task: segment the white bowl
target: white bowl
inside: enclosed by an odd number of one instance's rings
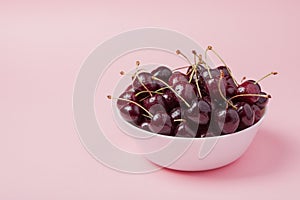
[[[250,127],[241,131],[231,134],[219,136],[203,138],[188,138],[168,136],[152,133],[139,128],[125,121],[121,116],[115,102],[114,102],[112,106],[115,121],[121,130],[132,137],[134,139],[141,150],[144,157],[150,161],[160,166],[172,169],[186,171],[198,171],[214,169],[224,166],[238,159],[248,148],[256,134],[264,118],[263,116],[257,123]],[[119,96],[124,90],[124,86],[131,84],[131,79],[127,78],[122,78],[115,88],[113,96]],[[150,67],[145,66],[145,69],[153,69],[157,66],[151,63]]]
[[[122,130],[133,138],[141,150],[144,157],[150,161],[160,166],[171,169],[185,171],[197,171],[208,170],[218,168],[229,164],[241,157],[253,140],[264,118],[263,116],[257,123],[250,127],[241,131],[231,134],[212,137],[200,138],[189,138],[168,136],[152,133],[139,128],[125,121],[120,115],[117,109],[113,109],[115,114],[115,118],[118,125]]]

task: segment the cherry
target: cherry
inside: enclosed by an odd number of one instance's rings
[[[177,97],[174,92],[173,92],[170,90],[166,90],[163,95],[162,95],[165,100],[165,102],[168,108],[168,110],[172,110],[174,108],[179,106],[179,102]]]
[[[226,96],[226,80],[224,79],[219,80],[221,79],[219,77],[215,77],[215,78],[208,79],[206,83],[206,86],[209,93],[210,97],[216,101],[220,101],[221,98],[222,100],[222,95],[225,96]]]
[[[131,122],[137,123],[137,121],[138,121],[141,114],[140,108],[136,105],[136,104],[130,103],[129,104],[124,106],[120,108],[120,111],[121,115],[126,121]]]
[[[151,97],[144,99],[143,104],[144,108],[148,110],[152,113],[154,113],[156,109],[160,109],[167,110],[166,106],[165,101],[162,95],[158,94],[156,94]],[[153,106],[156,105],[155,107]]]
[[[135,76],[132,85],[136,92],[137,91],[143,91],[145,90],[151,92],[149,91],[153,91],[157,89],[158,89],[159,85],[152,80],[152,74],[147,72],[138,72]]]
[[[162,80],[156,77],[153,77],[151,78],[161,83],[169,89],[175,94],[176,94],[176,95],[180,101],[184,102],[185,106],[190,107],[189,103],[184,98],[181,94],[180,96],[180,93],[174,89],[172,87]],[[188,89],[191,87],[184,88],[186,87],[179,87],[177,88],[179,91],[180,92],[184,92],[184,94],[187,92],[189,92],[193,90],[194,89]],[[186,94],[189,98],[191,95],[190,93],[190,95]],[[181,82],[184,83],[186,82]]]
[[[265,108],[269,100],[269,98],[267,98],[260,96],[262,97],[259,97],[256,103],[257,106],[261,109]],[[264,95],[268,95],[264,92],[260,92],[260,94]]]
[[[258,122],[262,117],[264,113],[263,110],[260,109],[260,107],[254,104],[251,106],[251,107],[253,111],[255,117],[254,118],[254,123]]]
[[[129,85],[126,89],[125,91],[131,92],[135,92],[135,91],[132,85]]]
[[[178,82],[173,85],[173,89],[176,91],[177,95],[181,97],[189,103],[194,99],[196,98],[195,87],[191,84],[187,82],[183,81],[179,82]],[[181,100],[183,99],[178,99]]]
[[[197,136],[195,137],[205,137],[207,135],[209,127],[209,124],[205,124],[207,125],[198,125],[197,130]]]
[[[184,114],[186,118],[187,118],[194,122],[194,123],[203,125],[208,123],[210,119],[211,109],[210,105],[205,101],[203,100],[197,101],[199,100],[193,100],[191,104],[191,107],[186,110]]]
[[[176,137],[185,137],[192,138],[196,137],[197,133],[197,129],[194,129],[190,127],[188,123],[184,122],[181,122],[177,127],[174,132]]]
[[[171,86],[178,82],[188,82],[188,79],[186,75],[180,72],[175,72],[169,77],[168,84]]]
[[[220,73],[220,71],[216,68],[208,70],[203,70],[201,73],[201,77],[205,80],[203,81],[207,81],[209,79],[215,78],[219,79]]]
[[[238,86],[237,91],[237,95],[246,94],[260,94],[261,92],[261,88],[258,83],[268,77],[272,75],[277,75],[278,73],[276,72],[272,72],[264,76],[258,80],[257,81],[251,80],[244,81],[241,85]],[[239,98],[239,100],[247,102],[251,104],[252,104],[258,101],[259,97],[260,96],[243,96]]]
[[[233,78],[229,77],[227,78],[226,79],[226,84],[225,89],[226,87],[226,97],[230,98],[231,97],[235,95],[236,95],[237,91],[237,86],[234,81]]]
[[[147,115],[146,116],[150,118],[154,117],[153,116],[151,112],[150,112],[138,103],[134,101],[128,99],[120,98],[114,98],[110,95],[108,95],[107,98],[110,99],[115,99],[119,101],[124,101],[128,103],[128,104],[121,107],[120,110],[120,112],[123,108],[124,118],[126,119],[126,113],[128,113],[128,115],[127,117],[129,118],[131,117],[129,112],[133,112],[133,117],[135,114],[136,113],[132,111],[137,111],[136,107],[138,107],[138,108],[143,110]],[[141,113],[143,112],[139,111],[139,115],[143,114]],[[128,106],[130,107],[125,108],[123,107]],[[128,120],[131,121],[133,120]]]
[[[232,108],[228,108],[227,110],[222,110],[216,111],[215,119],[220,130],[222,130],[222,133],[225,134],[229,134],[235,132],[239,126],[240,120],[239,116],[236,110]]]
[[[240,121],[239,125],[238,130],[242,130],[254,124],[255,115],[251,107],[248,103],[242,102],[237,102],[239,103],[235,104],[240,120]]]
[[[144,130],[148,131],[152,131],[150,129],[150,122],[149,121],[145,121],[141,123],[139,127]]]
[[[151,74],[156,77],[166,82],[168,82],[169,79],[172,74],[172,72],[168,67],[164,66],[161,66],[157,68],[152,71]]]
[[[130,91],[126,90],[128,91],[123,92],[119,97],[119,98],[124,99],[130,100],[132,101],[136,101],[137,98],[136,97],[134,92]],[[128,105],[129,103],[130,102],[126,101],[118,99],[117,102],[117,106],[119,109],[125,105]]]
[[[260,94],[261,90],[260,86],[253,80],[248,80],[244,82],[238,86],[237,91],[237,95],[246,94]],[[255,103],[257,101],[259,97],[257,96],[243,96],[238,98],[240,99],[238,100],[242,101],[247,102],[251,104]]]
[[[119,97],[116,103],[122,117],[128,122],[144,130],[171,136],[184,137],[212,137],[220,134],[230,134],[248,127],[259,121],[265,112],[265,108],[271,96],[262,91],[258,83],[270,75],[276,75],[278,72],[271,72],[257,81],[243,79],[241,85],[237,83],[230,70],[220,56],[209,46],[205,52],[205,58],[208,50],[214,52],[219,59],[224,63],[216,68],[211,68],[207,63],[202,60],[202,56],[193,51],[194,57],[194,65],[189,61],[187,57],[178,50],[175,52],[185,58],[189,64],[188,66],[175,69],[176,70],[188,68],[186,74],[178,71],[172,72],[167,66],[159,66],[150,73],[137,70],[133,77],[133,81]],[[126,74],[121,70],[121,75]],[[113,99],[109,95],[108,99]],[[139,66],[138,60],[136,65]]]
[[[152,132],[167,135],[171,135],[172,133],[172,124],[170,116],[165,112],[163,111],[157,111],[153,116],[151,120],[150,125],[149,127]]]

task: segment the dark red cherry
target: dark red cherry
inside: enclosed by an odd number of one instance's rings
[[[262,109],[265,108],[268,103],[269,99],[270,98],[260,97],[259,97],[257,102],[255,103],[258,107]],[[268,95],[264,92],[260,92],[261,95]]]
[[[226,79],[226,97],[229,98],[235,96],[237,92],[237,86],[234,82],[233,78],[229,77],[227,78]]]
[[[223,99],[220,92],[222,92],[223,96],[226,96],[226,81],[225,79],[221,79],[221,80],[218,78],[207,79],[206,86],[208,91],[211,99],[214,99],[218,101],[222,100],[223,102]],[[219,86],[219,84],[220,85],[220,89]],[[219,83],[220,81],[220,84]]]
[[[159,88],[159,86],[157,82],[153,81],[152,76],[152,74],[147,72],[141,72],[136,75],[133,81],[132,85],[135,91],[144,91],[148,90],[153,91]]]
[[[161,134],[166,135],[171,135],[172,133],[172,124],[170,116],[165,112],[163,111],[157,111],[153,116],[151,120],[150,125],[149,127],[152,132]]]
[[[180,72],[175,72],[169,77],[168,84],[171,86],[178,82],[188,82],[188,79],[186,75]]]
[[[163,95],[162,95],[165,100],[166,105],[167,105],[169,111],[173,109],[174,108],[179,106],[179,102],[177,96],[170,90],[166,90]]]
[[[140,128],[147,131],[151,131],[149,127],[150,127],[150,122],[149,121],[145,121],[140,124]]]
[[[252,125],[253,125],[255,117],[255,116],[251,107],[248,103],[243,102],[239,102],[235,104],[240,120],[240,121],[239,125],[238,130],[242,130]]]
[[[157,68],[152,71],[151,74],[156,77],[166,82],[168,82],[169,79],[172,74],[172,72],[168,67],[164,66],[161,66]]]
[[[185,101],[189,102],[193,101],[192,100],[197,98],[197,94],[196,96],[194,85],[191,84],[187,82],[183,81],[179,82],[178,82],[173,85],[173,89],[176,91],[177,95],[181,96]],[[180,100],[182,99],[178,98],[179,101],[182,101]]]
[[[205,124],[207,125],[198,125],[197,130],[197,136],[195,137],[205,137],[207,135],[209,127],[209,124]]]
[[[240,121],[239,115],[238,115],[237,111],[232,108],[228,108],[227,110],[222,110],[216,111],[216,114],[215,119],[217,122],[219,129],[223,131],[221,132],[224,134],[228,134],[232,133],[236,131],[239,125]]]
[[[220,71],[216,68],[212,69],[209,70],[209,71],[206,69],[202,70],[201,75],[204,79],[205,80],[211,79],[211,78],[215,78],[219,79],[220,75]],[[211,74],[211,77],[210,76]]]
[[[249,80],[245,81],[241,84],[238,86],[237,91],[237,95],[248,94],[260,94],[261,90],[261,89],[258,83],[256,83],[256,85],[254,80]],[[256,96],[242,96],[244,97],[239,97],[238,100],[250,103],[251,104],[255,103],[260,98]]]
[[[188,123],[184,122],[181,122],[177,127],[174,132],[176,137],[183,137],[192,138],[196,137],[197,133],[197,129],[191,128]]]
[[[184,114],[186,118],[187,118],[194,122],[194,123],[203,125],[208,123],[210,119],[211,109],[210,105],[205,101],[203,100],[197,101],[199,100],[193,100],[191,104],[191,107],[186,110]]]
[[[125,91],[134,92],[136,91],[134,89],[131,83],[126,89]]]
[[[124,105],[124,106],[120,108],[120,113],[123,118],[127,121],[130,122],[137,123],[138,120],[141,114],[140,108],[136,105],[132,103],[128,103],[130,104]]]
[[[264,111],[263,110],[259,108],[260,107],[254,104],[251,106],[251,107],[253,111],[255,117],[254,122],[255,123],[259,121],[262,117],[264,113]]]
[[[155,111],[157,108],[163,110],[167,110],[166,106],[165,101],[162,95],[158,94],[155,94],[151,97],[149,97],[144,100],[143,103],[144,108],[152,113],[155,113]],[[157,107],[155,110],[153,107],[154,105],[158,105],[161,107]]]
[[[122,93],[119,97],[119,98],[123,99],[132,100],[130,101],[135,101],[138,99],[135,97],[135,93],[132,91],[126,91]],[[128,105],[129,103],[130,102],[126,101],[118,99],[117,102],[117,106],[119,109],[125,105]]]

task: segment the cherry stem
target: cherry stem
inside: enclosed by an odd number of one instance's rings
[[[142,109],[152,118],[153,116],[149,111],[139,104],[138,103],[128,99],[120,98],[114,98],[110,95],[108,95],[107,98],[109,99],[120,100],[132,103],[136,105]]]
[[[172,121],[176,122],[186,122],[186,120],[184,119],[176,119]]]
[[[213,52],[223,64],[223,65],[227,67],[226,63],[225,62],[218,53],[214,50],[212,46],[208,46],[208,48],[207,49]]]
[[[270,72],[270,73],[264,76],[255,82],[254,84],[257,84],[259,82],[272,75],[276,75],[279,73],[277,72]]]
[[[140,80],[139,76],[135,76],[139,79],[138,80],[145,89],[150,95],[151,97],[152,95],[151,91],[144,85],[144,83]]]
[[[202,56],[201,54],[197,54],[196,51],[192,53],[196,53],[196,57],[197,56],[199,61],[198,64],[200,64],[201,67],[203,66],[201,64],[205,64],[207,63],[203,61]]]
[[[138,68],[140,64],[140,61],[136,61],[136,68]]]
[[[199,97],[202,98],[202,94],[201,93],[198,81],[197,72],[197,67],[200,61],[201,61],[200,58],[198,64],[196,60],[197,54],[197,53],[194,49],[192,52],[194,55],[194,63],[195,61],[194,65],[191,65],[192,69],[193,70],[190,70],[187,74],[187,75],[190,74],[189,82],[190,84],[195,73],[196,77],[196,82],[197,90],[199,94]],[[179,52],[180,54],[180,51]]]
[[[201,64],[202,62],[202,58],[200,54],[199,56],[195,50],[192,50],[192,52],[194,55],[194,59],[195,65]],[[198,62],[196,62],[196,58],[198,58]]]
[[[144,88],[150,95],[151,97],[152,95],[151,91],[144,85],[144,84],[140,79],[138,75],[142,72],[144,71],[137,71],[134,76],[133,78],[133,82],[134,81],[136,77],[140,83]],[[138,60],[137,63],[137,67],[139,63],[139,62]]]
[[[168,87],[163,87],[158,89],[154,92],[158,92],[165,89],[168,89]]]
[[[197,64],[198,64],[196,60],[196,54],[197,54],[195,50],[192,51],[192,52],[194,55],[194,65],[191,65],[192,69],[192,71],[189,79],[189,83],[191,83],[193,77],[197,69]]]
[[[180,50],[176,50],[176,54],[179,55],[180,55],[185,58],[188,63],[192,66],[192,64],[189,59],[188,59],[186,55],[183,54]]]
[[[141,91],[135,94],[136,97],[141,94],[144,93],[148,93],[148,91]],[[152,93],[159,94],[163,94],[163,93],[156,91],[149,91]]]
[[[197,71],[196,73],[196,84],[197,90],[199,94],[199,97],[202,98],[202,96],[199,85],[197,75]]]
[[[267,98],[271,98],[271,95],[256,94],[238,94],[240,95],[236,95],[230,98],[229,100],[231,101],[231,100],[236,98],[239,97],[243,97],[247,96],[252,97],[260,97]]]
[[[165,82],[162,80],[154,76],[152,76],[152,79],[156,80],[161,82],[166,86],[173,92],[177,95],[175,96],[177,96],[188,106],[186,107],[190,107],[190,106],[185,99],[178,94],[174,89]]]
[[[148,98],[149,96],[149,95],[139,100],[141,102]]]
[[[143,72],[147,72],[146,71],[142,69],[138,69],[135,73],[131,74],[132,73],[127,73],[123,71],[120,71],[120,75],[124,76],[127,75],[131,75],[131,78],[134,79],[137,73]]]
[[[212,76],[210,72],[210,68],[207,64],[207,53],[209,49],[210,46],[206,49],[205,54],[205,61],[204,65],[206,69],[208,72],[210,78],[212,78]]]
[[[199,62],[196,61],[197,55],[196,51],[194,49],[192,52],[194,55],[194,63],[196,66]]]
[[[193,70],[195,74],[196,80],[196,85],[198,93],[200,98],[202,98],[202,96],[199,85],[197,73],[198,73],[196,66],[192,68],[194,69]]]
[[[191,83],[193,76],[195,72],[195,69],[193,64],[192,69],[192,71],[190,75],[189,82],[190,83]]]
[[[144,84],[140,79],[138,76],[141,71],[142,70],[138,70],[138,68],[140,65],[140,61],[136,61],[136,73],[134,75],[133,82],[136,77],[138,80],[145,89],[150,95],[151,97],[152,95],[152,93],[150,91]]]
[[[185,66],[183,67],[179,67],[172,70],[173,71],[184,69],[185,69],[191,66]]]
[[[226,101],[227,105],[226,107],[228,107],[228,104],[234,108],[235,109],[236,109],[238,108],[234,105],[233,104],[230,99],[228,100],[224,95],[221,90],[221,82],[224,77],[224,73],[221,69],[220,76],[218,83],[218,89],[220,94],[222,98]]]
[[[246,77],[244,77],[241,79],[241,83],[246,80]]]
[[[151,119],[153,118],[147,115],[143,114],[142,113],[143,116],[148,118]]]
[[[208,46],[207,50],[209,50],[213,52],[223,64],[227,69],[234,82],[237,87],[238,85],[238,84],[231,71],[225,62],[218,53],[214,50],[212,46]]]

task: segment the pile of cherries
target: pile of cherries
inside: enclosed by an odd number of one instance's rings
[[[210,46],[206,49],[205,56],[208,51],[214,52],[216,56],[220,58],[224,65],[216,68],[211,68],[202,60],[202,56],[193,51],[195,63],[191,63],[184,54],[177,50],[176,53],[187,59],[190,65],[172,70],[165,66],[160,66],[149,73],[138,69],[132,77],[132,83],[118,98],[114,98],[109,95],[108,98],[117,100],[117,106],[121,115],[127,122],[131,123],[140,128],[154,133],[179,137],[206,137],[230,134],[244,129],[251,126],[260,120],[264,114],[266,105],[271,96],[262,91],[258,82],[271,75],[277,74],[277,72],[272,72],[257,81],[243,79],[239,85],[232,75],[230,70],[218,54]],[[186,73],[183,73],[183,69],[187,69]]]

